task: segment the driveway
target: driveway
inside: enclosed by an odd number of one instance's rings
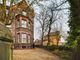
[[[13,60],[59,60],[59,57],[43,49],[37,48],[33,49],[29,49],[21,50],[14,50],[13,53]]]

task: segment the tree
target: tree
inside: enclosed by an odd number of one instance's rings
[[[80,0],[75,0],[77,1],[73,0],[68,0],[68,2],[69,2],[71,7],[70,8],[70,13],[71,11],[70,16],[69,24],[70,28],[70,35],[72,36],[70,36],[74,42],[76,39],[77,43],[77,44],[75,52],[72,58],[72,60],[79,60],[80,56],[80,13],[79,15],[80,7]]]
[[[14,16],[13,12],[10,11],[10,7],[8,6],[6,6],[6,0],[1,1],[4,3],[2,4],[0,4],[0,11],[1,13],[0,18],[1,22],[5,24],[5,25],[10,24],[11,24],[12,20],[13,20],[13,16]],[[9,10],[9,12],[7,14],[6,11]],[[14,0],[10,0],[12,1],[11,4],[12,4]]]
[[[48,29],[48,41],[47,46],[51,45],[50,44],[50,37],[51,27],[54,22],[60,18],[61,17],[57,18],[57,16],[60,10],[63,10],[63,8],[59,8],[59,7],[67,2],[66,0],[64,1],[60,1],[61,3],[59,5],[53,2],[53,6],[49,8],[52,14],[51,15],[51,16],[49,20]],[[57,11],[56,17],[55,15],[54,17],[54,12],[56,12]]]
[[[47,25],[48,21],[47,23],[48,19],[48,17],[45,13],[49,11],[46,11],[46,10],[43,5],[40,4],[39,7],[43,10],[39,13],[41,14],[37,14],[36,18],[40,25],[39,29],[41,29],[41,46],[43,46],[43,44],[44,36],[47,31]]]
[[[40,6],[41,8],[43,8],[43,6],[45,6],[45,8],[42,10],[47,11],[47,12],[44,12],[45,15],[42,16],[42,14],[40,14],[38,17],[41,17],[41,16],[45,18],[41,20],[40,18],[39,19],[37,19],[40,22],[40,25],[42,25],[41,29],[42,28],[42,39],[41,40],[43,40],[43,37],[44,37],[44,32],[43,32],[43,29],[45,31],[45,28],[47,31],[46,32],[48,34],[48,42],[47,45],[50,45],[50,36],[49,36],[52,29],[52,25],[54,24],[54,22],[60,19],[60,17],[57,18],[57,17],[59,15],[58,13],[59,13],[59,11],[66,9],[66,8],[60,8],[60,6],[61,6],[67,2],[66,0],[65,1],[61,1],[63,3],[57,4],[56,2],[53,1],[51,1],[52,3],[49,6],[46,6],[44,4],[38,3],[38,6]],[[47,23],[45,24],[45,20]],[[49,15],[49,13],[52,13]],[[49,18],[47,19],[47,17]],[[48,11],[50,11],[48,12]],[[48,15],[46,16],[46,15]],[[41,7],[42,6],[42,7]],[[47,8],[46,7],[47,7]],[[45,9],[46,8],[46,9]],[[46,25],[46,26],[45,26]],[[46,28],[47,28],[47,29]]]

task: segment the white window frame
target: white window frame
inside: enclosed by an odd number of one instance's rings
[[[17,39],[18,41],[16,42],[20,43],[20,34],[17,34]]]
[[[17,21],[17,27],[20,27],[20,21]]]
[[[22,33],[21,36],[21,43],[27,43],[27,34],[26,33]]]
[[[28,35],[28,43],[32,42],[31,41],[31,37],[32,36]]]

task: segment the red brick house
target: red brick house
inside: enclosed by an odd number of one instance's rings
[[[25,0],[22,0],[22,1],[16,4],[13,4],[11,7],[11,11],[13,11],[15,15],[14,19],[11,25],[8,26],[10,29],[12,33],[13,38],[13,42],[14,48],[20,48],[18,49],[23,48],[28,48],[32,46],[34,38],[33,39],[34,36],[34,32],[33,34],[34,30],[34,11],[32,7],[30,6],[29,5]]]

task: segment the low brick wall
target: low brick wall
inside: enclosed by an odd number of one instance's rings
[[[32,44],[28,43],[30,44],[22,43],[15,43],[14,45],[13,43],[14,49],[26,49],[33,48]]]

